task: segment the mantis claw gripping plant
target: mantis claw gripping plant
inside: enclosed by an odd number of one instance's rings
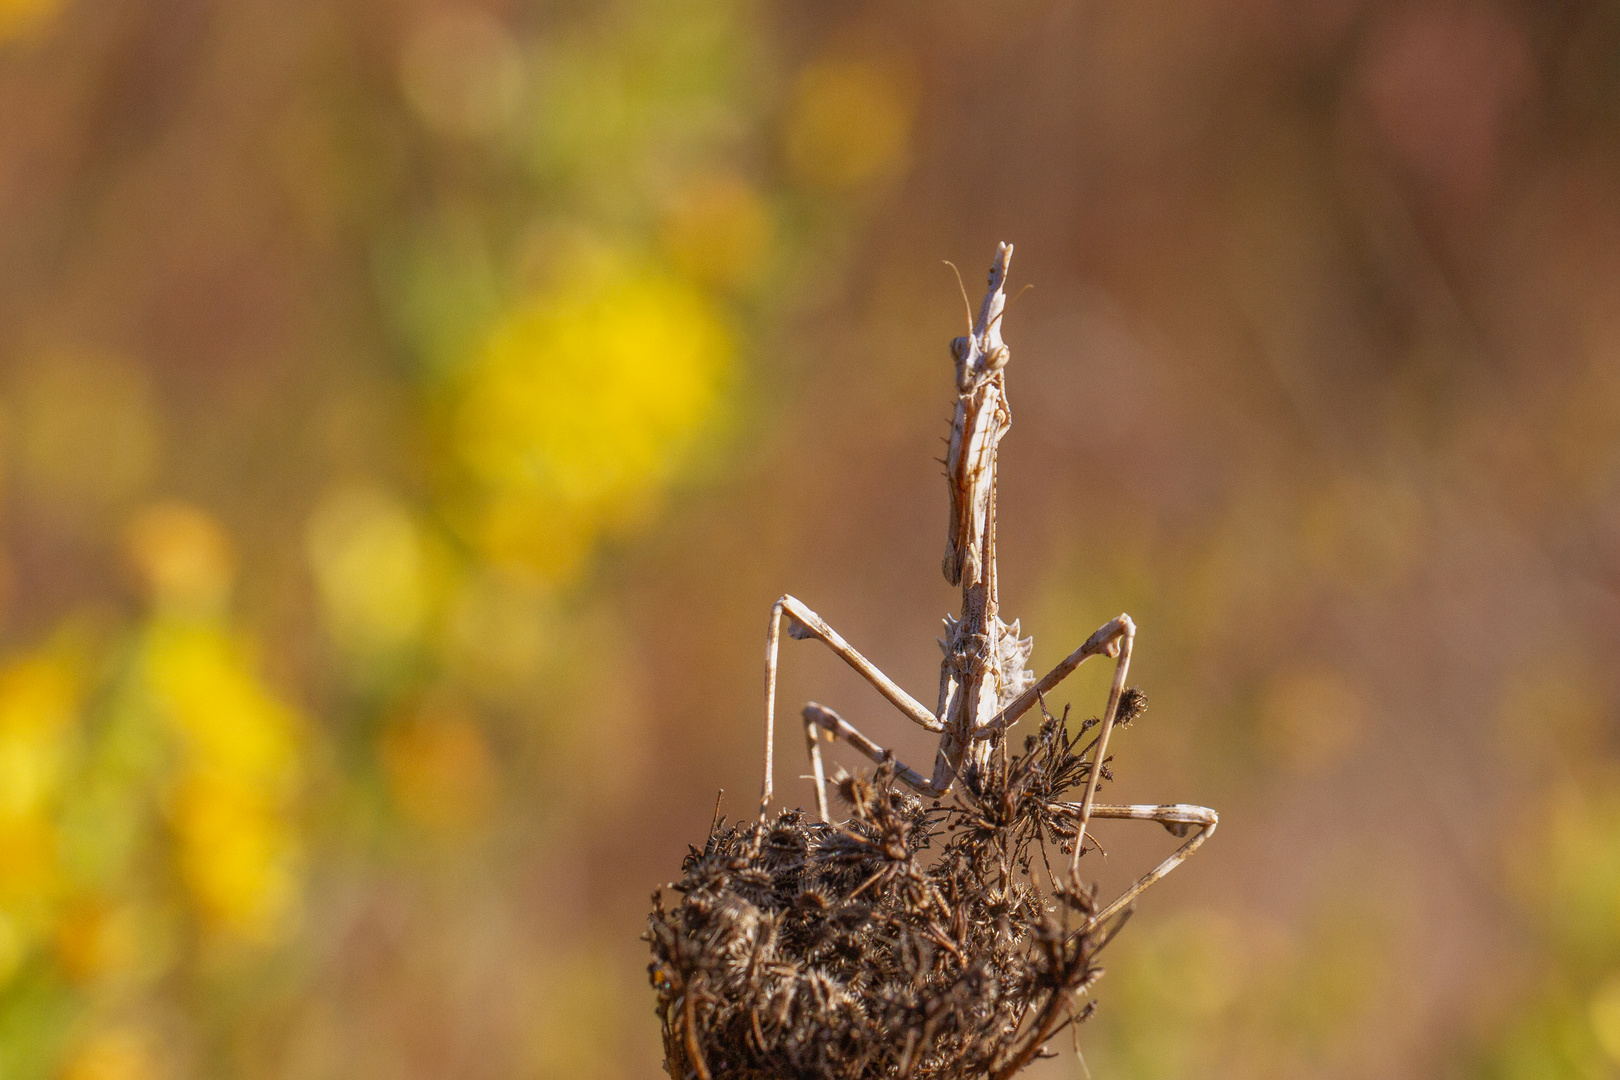
[[[1146,699],[1125,682],[1136,627],[1127,614],[1109,621],[1041,679],[1027,669],[1033,642],[1000,618],[995,559],[997,446],[1011,424],[1004,379],[1010,353],[1000,334],[1011,245],[1000,244],[989,277],[988,291],[968,335],[952,341],[957,400],[946,463],[951,508],[943,575],[964,590],[961,615],[946,618],[937,712],[926,709],[796,598],[784,594],[772,608],[767,637],[764,772],[759,819],[728,824],[717,815],[703,848],[690,850],[671,908],[656,893],[647,933],[669,1072],[673,1080],[832,1080],[1009,1078],[1043,1053],[1051,1037],[1090,1014],[1096,954],[1123,924],[1137,895],[1180,864],[1212,834],[1219,818],[1211,809],[1188,805],[1117,805],[1095,801],[1111,732],[1141,716]],[[771,813],[777,656],[784,620],[790,638],[821,640],[909,719],[942,737],[930,778],[905,765],[833,710],[812,702],[802,712],[819,820],[797,809]],[[1092,818],[1156,820],[1186,843],[1106,905],[1079,877],[1079,863]],[[1100,655],[1117,660],[1103,715],[1071,726],[1047,710],[1044,696],[1085,660]],[[838,776],[833,783],[850,816],[840,823],[831,816],[820,742],[842,738],[877,764],[871,776]],[[1016,754],[1006,745],[1009,726],[1038,706],[1042,723]]]

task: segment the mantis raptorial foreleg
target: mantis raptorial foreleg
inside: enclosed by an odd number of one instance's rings
[[[870,683],[905,716],[929,731],[941,732],[945,727],[933,714],[851,646],[817,614],[792,596],[784,594],[773,606],[768,627],[766,657],[766,706],[764,748],[764,771],[760,812],[762,821],[773,795],[774,727],[779,641],[783,617],[788,618],[788,635],[799,640],[818,638]]]
[[[1139,879],[1119,897],[1089,919],[1088,926],[1100,925],[1126,908],[1137,896],[1166,875],[1184,861],[1213,834],[1218,824],[1218,814],[1212,809],[1188,804],[1126,805],[1093,803],[1088,810],[1080,804],[1058,804],[1059,811],[1082,822],[1090,818],[1149,820],[1159,822],[1177,836],[1183,836],[1195,825],[1199,830],[1153,869]]]

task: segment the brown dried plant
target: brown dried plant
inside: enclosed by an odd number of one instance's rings
[[[1111,732],[1141,716],[1146,699],[1124,683],[1136,627],[1127,614],[1112,620],[1039,681],[1026,668],[1033,643],[1000,619],[995,564],[996,446],[1011,424],[1004,379],[1009,352],[1000,334],[1011,245],[1001,244],[990,274],[989,290],[969,334],[952,342],[958,399],[946,465],[952,503],[944,575],[963,588],[963,614],[946,619],[938,713],[923,707],[792,595],[773,607],[767,638],[765,771],[759,820],[729,824],[717,816],[705,845],[687,855],[672,908],[656,893],[648,932],[669,1074],[676,1080],[820,1080],[1008,1078],[1044,1052],[1053,1035],[1091,1014],[1096,955],[1129,916],[1135,897],[1199,848],[1218,824],[1214,811],[1191,805],[1115,805],[1095,802]],[[783,616],[793,638],[822,640],[913,722],[942,735],[933,775],[927,780],[826,707],[811,702],[802,710],[820,821],[794,809],[770,815],[777,652]],[[1187,842],[1105,906],[1078,873],[1093,817],[1155,820]],[[1076,730],[1047,711],[1044,695],[1086,659],[1099,654],[1118,660],[1106,709]],[[830,817],[820,740],[843,738],[878,764],[871,776],[839,776],[834,785],[849,815],[840,823]],[[1037,705],[1043,722],[1018,755],[1006,747],[1007,727]]]

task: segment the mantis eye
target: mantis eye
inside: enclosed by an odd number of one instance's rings
[[[999,370],[1004,367],[1010,358],[1010,352],[1007,346],[1003,344],[996,347],[986,359],[986,370],[993,371]]]
[[[969,338],[960,336],[953,339],[950,344],[950,350],[954,359],[959,363],[963,362],[967,357],[970,346]]]

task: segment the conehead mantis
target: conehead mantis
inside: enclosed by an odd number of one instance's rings
[[[1125,684],[1137,627],[1127,613],[1108,621],[1056,666],[1038,679],[1028,667],[1034,642],[1000,617],[996,564],[996,478],[998,445],[1012,424],[1005,383],[1010,353],[1000,329],[1007,302],[1005,287],[1013,246],[1002,242],[990,270],[987,291],[967,335],[952,340],[956,401],[945,465],[951,506],[943,571],[947,581],[962,588],[961,614],[946,617],[937,708],[932,712],[869,661],[809,607],[786,593],[772,607],[767,631],[764,769],[761,802],[762,821],[773,797],[774,731],[779,644],[784,622],[789,638],[820,640],[866,680],[906,718],[941,737],[931,776],[895,761],[896,778],[924,796],[944,796],[958,780],[976,788],[1006,730],[1087,659],[1101,655],[1115,660],[1114,674],[1081,801],[1059,805],[1077,825],[1069,872],[1075,878],[1091,820],[1105,818],[1157,821],[1186,842],[1091,919],[1096,924],[1124,909],[1134,898],[1181,863],[1215,831],[1219,815],[1207,808],[1185,804],[1121,805],[1096,802],[1096,791]],[[892,754],[831,709],[811,701],[801,712],[820,816],[830,821],[820,741],[842,739],[876,762],[892,760]]]

